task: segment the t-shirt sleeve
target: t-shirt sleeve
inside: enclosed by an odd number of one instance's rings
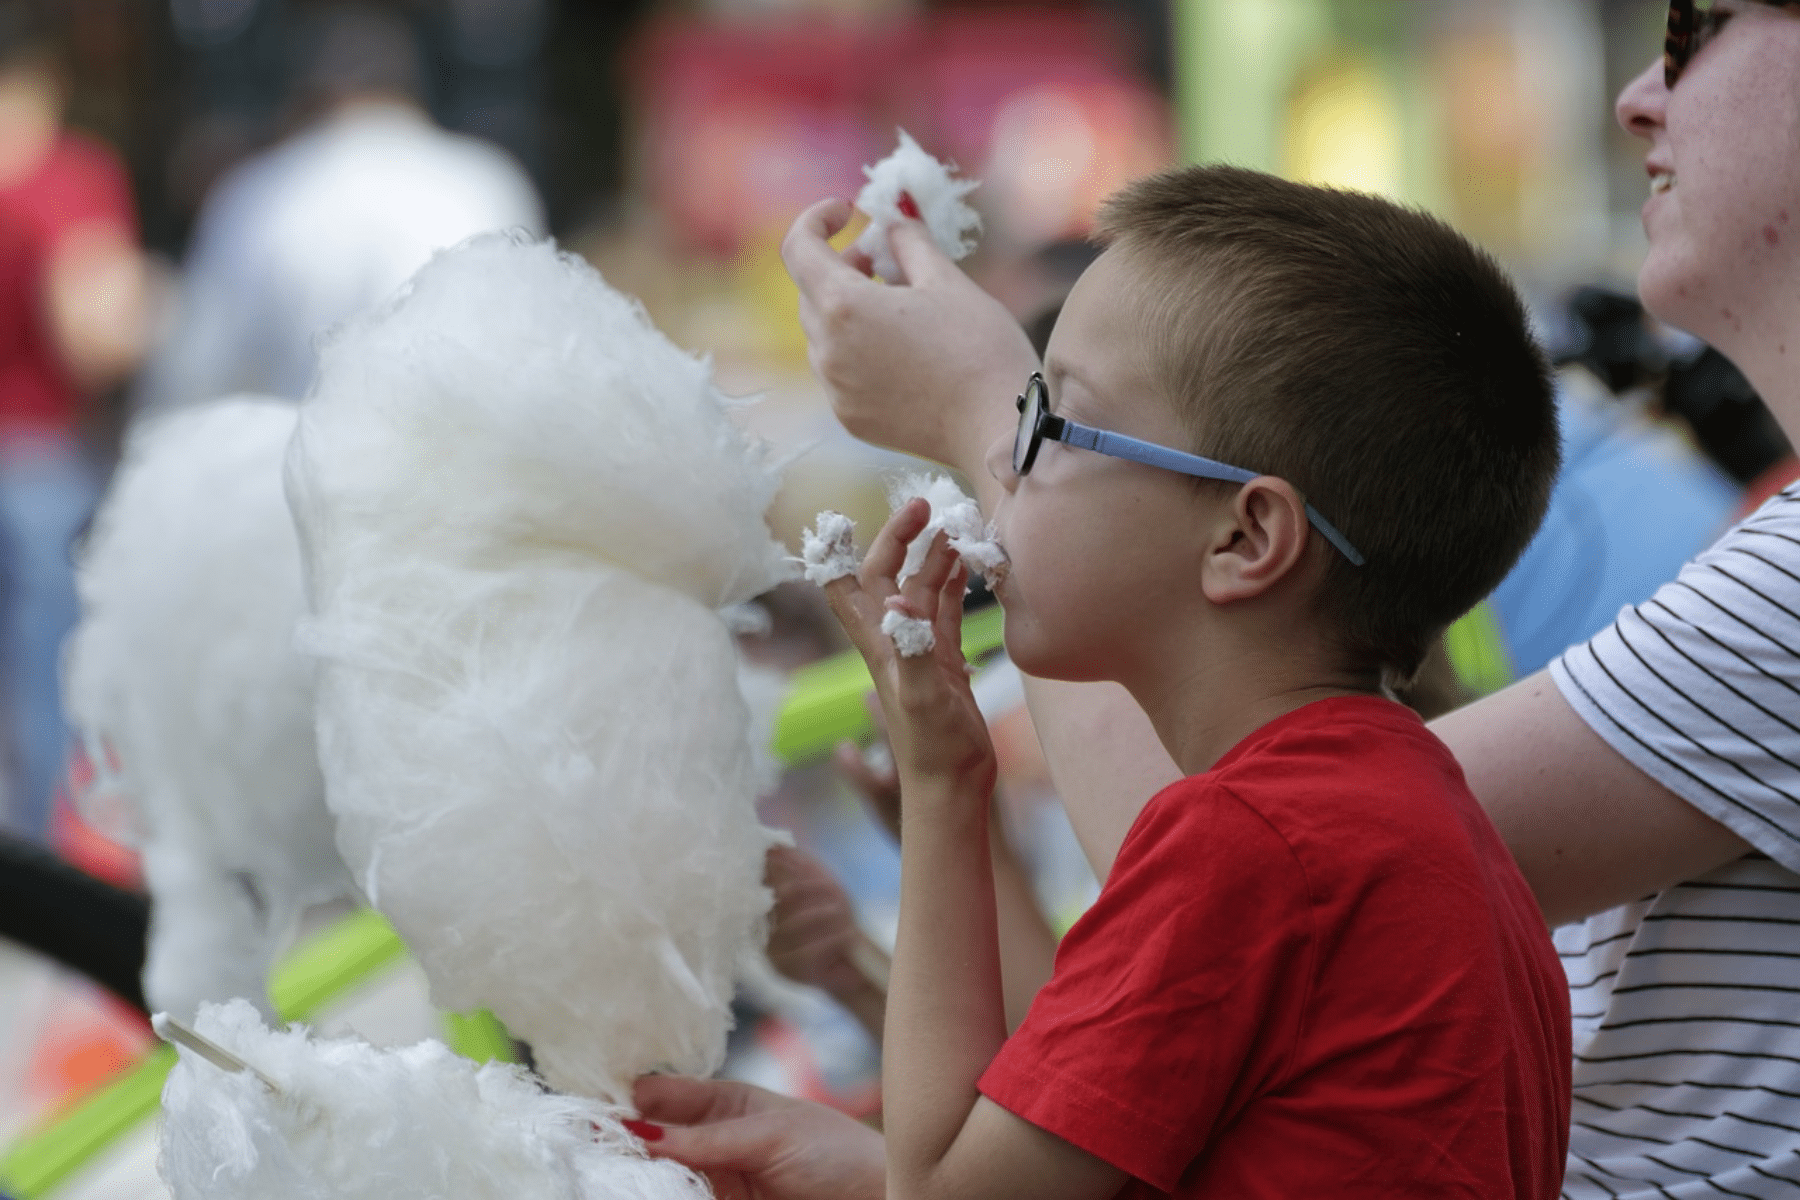
[[[1026,1019],[980,1080],[980,1090],[1000,1106],[1162,1190],[1172,1190],[1188,1166],[1248,1099],[1277,1084],[1291,1057],[1314,966],[1304,880],[1288,845],[1261,817],[1222,788],[1187,779],[1153,798],[1131,831],[1094,906],[1073,927],[1058,950],[1053,977],[1036,998]]]
[[[135,206],[127,174],[117,155],[101,144],[79,135],[67,135],[60,152],[64,166],[55,200],[61,227],[67,229],[95,221],[116,226],[134,241],[138,233]]]
[[[1600,737],[1641,770],[1790,870],[1800,871],[1800,499],[1799,486],[1777,495],[1690,564],[1646,602],[1623,610],[1613,624],[1586,643],[1569,648],[1550,668],[1565,700]]]

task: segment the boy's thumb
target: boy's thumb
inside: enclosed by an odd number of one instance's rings
[[[896,260],[910,284],[917,285],[950,269],[954,269],[954,264],[937,245],[928,228],[921,220],[909,219],[893,223],[888,230],[889,244]]]

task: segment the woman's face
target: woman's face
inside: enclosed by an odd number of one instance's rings
[[[1641,213],[1650,248],[1639,278],[1643,300],[1655,315],[1732,353],[1732,345],[1789,327],[1800,306],[1800,8],[1783,8],[1741,0],[1719,0],[1713,10],[1725,24],[1688,64],[1672,91],[1665,87],[1660,58],[1623,90],[1615,108],[1622,127],[1650,143],[1646,159],[1651,194]]]

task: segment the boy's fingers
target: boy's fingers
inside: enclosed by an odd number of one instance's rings
[[[828,240],[848,224],[853,211],[848,203],[840,199],[832,198],[817,202],[802,212],[791,226],[781,245],[781,257],[790,275],[799,286],[803,295],[810,295],[829,285],[833,280],[862,282],[860,274],[830,246]]]
[[[962,645],[962,629],[964,614],[964,601],[969,573],[968,568],[959,562],[947,580],[940,598],[935,631],[935,636],[940,649],[947,647],[958,663],[963,662]]]
[[[861,581],[856,575],[845,575],[822,586],[829,608],[854,646],[872,666],[882,655],[878,640],[884,636],[879,631],[883,610],[880,602],[863,589]]]
[[[861,578],[867,584],[886,579],[890,585],[904,563],[908,546],[930,521],[930,506],[923,498],[916,498],[909,501],[892,515],[871,544],[863,560]]]
[[[940,644],[946,643],[955,647],[960,656],[963,604],[968,585],[969,569],[959,559],[944,582],[939,597],[937,613],[937,637]]]
[[[958,555],[950,549],[948,535],[940,530],[934,537],[917,572],[908,579],[900,591],[912,614],[935,625],[939,609],[939,599],[948,577],[958,564]]]

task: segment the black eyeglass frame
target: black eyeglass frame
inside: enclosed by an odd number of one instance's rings
[[[1670,0],[1667,16],[1664,49],[1664,80],[1666,89],[1673,90],[1683,71],[1701,47],[1701,22],[1711,16],[1711,5],[1704,8],[1697,7],[1696,0]],[[1771,7],[1795,7],[1800,0],[1745,0]]]
[[[1021,416],[1015,436],[1011,467],[1021,479],[1030,472],[1045,439],[1191,476],[1243,484],[1264,474],[1121,434],[1100,430],[1049,413],[1047,386],[1041,373],[1032,373],[1024,393],[1015,398]],[[1363,566],[1366,558],[1308,502],[1305,507],[1310,524],[1354,566]]]

